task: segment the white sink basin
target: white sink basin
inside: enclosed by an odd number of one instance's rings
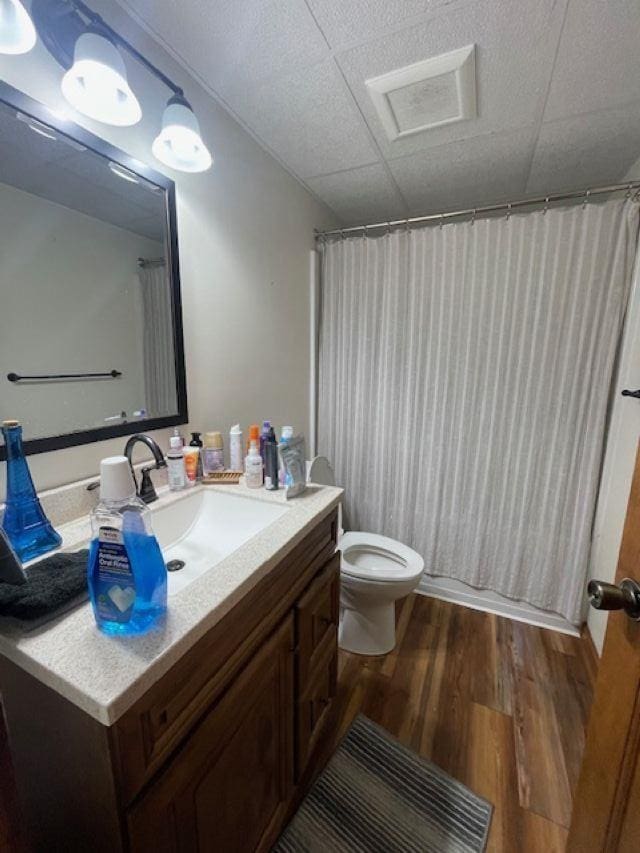
[[[263,530],[287,512],[287,507],[247,497],[203,489],[187,495],[171,504],[154,509],[152,517],[154,531],[166,562],[177,560],[184,562],[184,568],[168,573],[168,595],[172,596],[186,587],[255,535]]]

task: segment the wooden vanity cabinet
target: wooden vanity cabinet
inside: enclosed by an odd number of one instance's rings
[[[293,788],[293,754],[294,722],[291,706],[294,694],[294,619],[290,615],[265,643],[234,681],[219,702],[209,711],[175,758],[128,815],[129,838],[132,849],[142,851],[227,851],[231,853],[267,849],[278,835]]]
[[[315,748],[323,731],[329,734],[331,700],[336,692],[339,597],[339,556],[336,552],[337,517],[335,512],[321,520],[298,544],[111,727],[105,727],[7,661],[2,661],[2,675],[20,681],[19,698],[12,689],[6,708],[10,740],[16,732],[15,771],[33,849],[86,850],[87,838],[92,838],[91,851],[182,851],[189,853],[269,851],[314,772]],[[49,721],[39,721],[39,731],[62,729],[81,733],[67,748],[68,764],[59,761],[62,750],[19,749],[32,740],[26,707],[42,690],[47,693]],[[96,781],[96,766],[82,768],[83,755],[102,755]],[[82,780],[85,771],[93,786],[83,788]],[[92,738],[92,749],[85,750],[83,739]],[[109,792],[97,803],[96,790]]]

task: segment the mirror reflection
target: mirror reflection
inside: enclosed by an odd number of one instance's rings
[[[42,438],[177,414],[171,279],[168,263],[167,191],[18,110],[0,103],[0,415],[21,421],[26,439]]]

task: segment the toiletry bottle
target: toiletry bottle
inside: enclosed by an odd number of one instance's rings
[[[100,501],[91,514],[92,536],[88,566],[88,586],[95,617],[99,627],[105,633],[118,635],[143,633],[154,625],[166,611],[167,591],[167,570],[157,541],[152,531],[150,510],[136,494],[131,468],[125,456],[115,456],[101,461]]]
[[[180,429],[177,425],[174,429],[173,433],[173,437],[179,438],[181,443],[181,446],[185,446],[185,442],[184,437],[180,431]]]
[[[278,447],[274,429],[271,426],[267,439],[264,443],[265,471],[264,481],[266,490],[276,490],[279,488],[278,481]]]
[[[229,469],[235,471],[242,471],[243,465],[243,450],[242,431],[238,423],[230,429],[229,437],[230,459]]]
[[[260,435],[260,441],[259,448],[263,463],[263,466],[266,466],[265,451],[265,444],[268,440],[269,436],[269,432],[271,428],[270,420],[264,420],[262,425],[262,429]],[[263,472],[267,468],[263,467]]]
[[[183,450],[184,463],[186,476],[186,483],[187,487],[195,486],[197,481],[198,465],[198,461],[200,457],[200,452],[198,447],[186,446]]]
[[[168,483],[170,491],[178,491],[184,489],[186,485],[186,474],[182,443],[180,436],[172,436],[170,439],[170,448],[166,458],[168,471]]]
[[[19,559],[24,562],[46,553],[60,546],[63,541],[49,521],[42,508],[33,483],[22,446],[22,428],[17,420],[3,421],[2,432],[6,448],[7,470],[6,501],[2,525]]]
[[[260,430],[259,425],[255,424],[251,424],[249,428],[248,438],[247,443],[247,455],[250,449],[252,441],[255,441],[259,447],[260,435]]]
[[[281,486],[291,485],[291,478],[288,474],[284,462],[280,455],[279,481]],[[294,431],[292,426],[283,426],[281,433],[281,444],[287,444],[293,437]]]
[[[222,434],[217,431],[205,433],[204,440],[204,453],[203,466],[205,475],[214,472],[224,470],[224,455]]]
[[[201,439],[201,433],[195,431],[191,433],[192,438],[190,442],[190,446],[199,448],[198,456],[196,481],[201,483],[203,476],[203,463],[202,459],[203,453],[202,454],[203,443]]]
[[[248,454],[245,459],[245,483],[248,488],[260,488],[263,484],[263,466],[262,459],[257,442],[252,441]]]

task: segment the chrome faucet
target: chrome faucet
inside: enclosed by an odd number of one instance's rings
[[[129,461],[138,496],[147,504],[157,500],[157,495],[152,481],[150,475],[151,471],[166,467],[166,461],[163,452],[155,440],[146,434],[135,434],[129,438],[126,444],[124,453]],[[156,464],[141,468],[142,477],[139,488],[137,483],[132,461],[132,456],[134,447],[137,442],[143,443],[152,453]]]

